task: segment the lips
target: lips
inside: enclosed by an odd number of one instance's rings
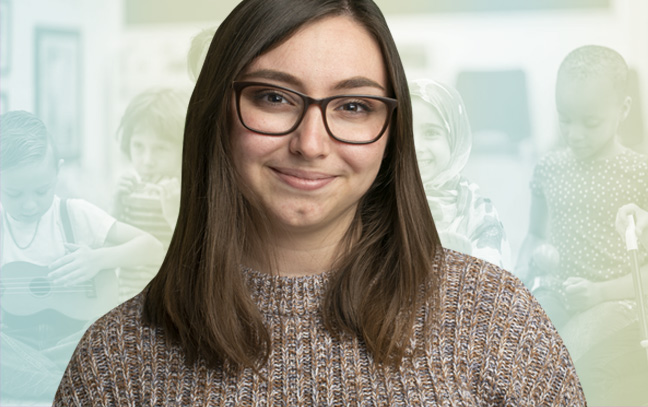
[[[271,167],[271,169],[278,177],[283,182],[293,188],[301,190],[310,191],[316,190],[324,187],[334,180],[337,176],[324,173],[288,168],[283,168]]]

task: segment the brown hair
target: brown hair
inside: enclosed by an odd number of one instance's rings
[[[426,200],[416,160],[412,129],[410,97],[403,68],[394,42],[381,12],[371,0],[245,0],[237,6],[219,27],[212,42],[189,105],[184,142],[180,215],[167,255],[158,274],[148,286],[145,307],[145,320],[166,330],[167,334],[183,346],[189,363],[201,356],[213,366],[248,367],[257,368],[267,361],[270,349],[270,338],[258,309],[252,300],[240,268],[243,253],[262,253],[268,236],[263,227],[263,211],[244,198],[231,158],[230,126],[234,116],[231,110],[232,83],[255,58],[286,40],[303,25],[328,16],[345,15],[354,19],[371,33],[381,47],[393,96],[399,100],[393,117],[384,159],[376,179],[359,204],[354,220],[340,246],[342,253],[336,262],[322,310],[326,327],[334,334],[352,334],[363,340],[377,363],[398,364],[403,357],[418,309],[423,302],[422,289],[436,288],[436,274],[431,272],[439,251],[440,243]]]

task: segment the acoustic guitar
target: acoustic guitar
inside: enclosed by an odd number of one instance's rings
[[[50,271],[48,267],[34,264],[27,262],[18,261],[5,264],[0,270],[0,304],[3,311],[19,316],[32,315],[44,310],[53,310],[61,313],[71,318],[82,320],[90,320],[98,317],[118,305],[118,281],[114,270],[101,270],[94,278],[78,284],[67,286],[60,284],[55,284],[47,275]]]

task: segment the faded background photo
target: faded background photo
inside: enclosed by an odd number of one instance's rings
[[[444,246],[495,263],[520,277],[542,304],[570,350],[590,405],[648,405],[648,351],[639,344],[646,334],[636,290],[636,275],[648,281],[648,254],[645,246],[627,251],[619,209],[630,203],[648,211],[648,2],[631,0],[377,0],[392,30],[410,81],[417,154],[428,201]],[[238,0],[0,0],[0,186],[1,190],[0,279],[0,406],[49,406],[73,349],[88,325],[112,307],[140,292],[155,274],[172,236],[179,209],[181,152],[186,108],[214,31]]]

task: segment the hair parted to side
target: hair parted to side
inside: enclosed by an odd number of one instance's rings
[[[382,14],[372,0],[243,0],[225,20],[215,34],[189,104],[184,139],[180,215],[168,252],[159,272],[146,289],[145,320],[154,326],[160,326],[186,350],[188,364],[203,356],[211,366],[259,368],[266,362],[270,351],[270,336],[250,295],[240,268],[244,253],[266,253],[268,235],[263,210],[245,198],[231,158],[232,146],[229,133],[234,117],[232,110],[232,83],[256,57],[279,45],[307,23],[329,16],[344,15],[354,19],[371,33],[380,46],[388,75],[391,96],[399,100],[393,117],[384,159],[376,179],[359,204],[357,213],[340,247],[341,254],[336,262],[322,310],[326,327],[335,335],[353,334],[363,341],[378,364],[398,365],[405,353],[418,307],[437,286],[438,272],[432,271],[441,260],[439,240],[425,196],[417,164],[413,140],[410,97],[404,72],[395,44]]]
[[[58,159],[58,152],[55,144],[44,123],[35,115],[29,112],[20,110],[5,112],[0,117],[0,161],[0,170],[8,170],[23,165],[41,162],[47,155],[51,150],[55,163]]]
[[[558,71],[560,75],[567,74],[571,78],[577,79],[590,77],[595,75],[609,79],[621,98],[627,96],[628,76],[629,69],[625,60],[618,52],[610,48],[598,45],[586,45],[575,49],[568,54],[561,63]]]

